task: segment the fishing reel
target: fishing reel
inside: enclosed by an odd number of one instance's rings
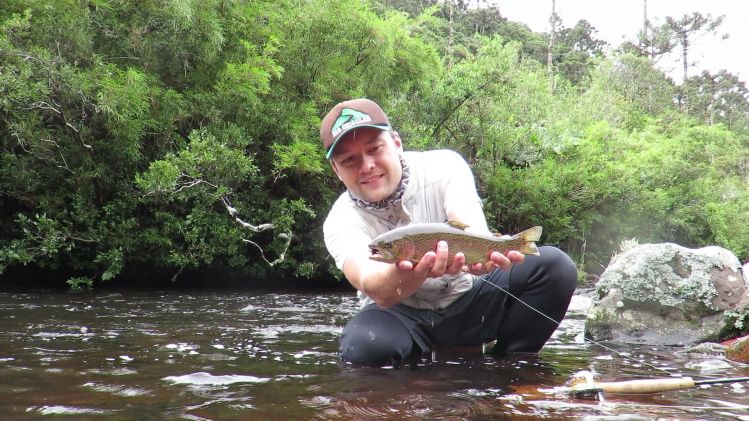
[[[591,370],[582,370],[573,374],[567,382],[565,388],[570,395],[579,398],[596,399],[602,401],[604,400],[604,389],[600,381],[601,376],[593,371]]]

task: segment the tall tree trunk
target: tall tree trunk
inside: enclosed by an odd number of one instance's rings
[[[653,42],[649,38],[649,34],[650,24],[647,13],[647,0],[643,0],[643,42],[647,52],[651,60],[654,60],[654,49]]]
[[[688,51],[690,44],[688,35],[685,31],[681,40],[682,42],[682,48],[683,70],[683,80],[682,84],[683,90],[683,112],[688,115],[689,109],[689,96],[687,83],[688,81]]]
[[[447,66],[449,70],[452,67],[453,53],[453,40],[454,32],[453,9],[453,0],[447,0],[448,8],[448,22],[449,26],[448,31],[448,42],[447,51],[448,59]]]
[[[685,35],[682,40],[682,45],[683,77],[683,81],[685,84],[688,77],[688,57],[689,41],[685,33]]]
[[[551,26],[549,39],[549,43],[547,49],[547,68],[549,80],[549,87],[551,92],[553,93],[555,89],[554,73],[553,66],[553,57],[554,45],[556,33],[556,19],[555,6],[556,0],[552,0],[552,12],[549,21]]]

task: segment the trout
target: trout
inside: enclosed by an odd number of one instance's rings
[[[453,221],[445,223],[426,223],[414,224],[396,228],[380,235],[373,240],[369,246],[371,251],[371,260],[389,263],[395,263],[401,260],[409,260],[416,263],[429,251],[435,251],[439,240],[447,241],[449,249],[448,260],[452,261],[456,253],[461,252],[465,255],[466,264],[483,263],[488,262],[490,254],[494,251],[505,252],[515,250],[528,255],[539,255],[539,250],[534,242],[539,240],[542,233],[542,226],[535,226],[512,236],[503,236],[465,232],[465,225]]]

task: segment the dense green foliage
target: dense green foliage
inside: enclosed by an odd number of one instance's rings
[[[230,269],[248,278],[280,276],[312,278],[338,276],[322,243],[321,223],[341,187],[324,158],[317,134],[321,116],[337,101],[363,95],[381,102],[410,149],[445,147],[457,150],[474,166],[489,223],[499,231],[514,232],[535,223],[545,225],[545,240],[568,250],[585,270],[599,271],[622,240],[671,241],[688,246],[719,244],[745,259],[749,257],[749,104],[746,86],[728,72],[691,78],[685,86],[676,86],[644,57],[624,53],[606,57],[592,27],[584,21],[560,32],[554,58],[556,81],[552,90],[544,59],[547,36],[485,11],[456,10],[453,20],[433,2],[292,1],[186,0],[128,2],[115,0],[8,0],[0,6],[0,271],[27,265],[65,273],[74,288],[157,269],[176,278],[185,270]],[[688,116],[674,107],[681,88],[690,89]]]

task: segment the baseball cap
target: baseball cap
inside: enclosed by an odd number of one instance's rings
[[[390,122],[381,107],[374,102],[366,98],[359,98],[338,103],[322,120],[320,131],[320,136],[326,151],[326,158],[330,159],[337,144],[347,133],[355,129],[363,127],[370,127],[382,130],[391,130]]]

